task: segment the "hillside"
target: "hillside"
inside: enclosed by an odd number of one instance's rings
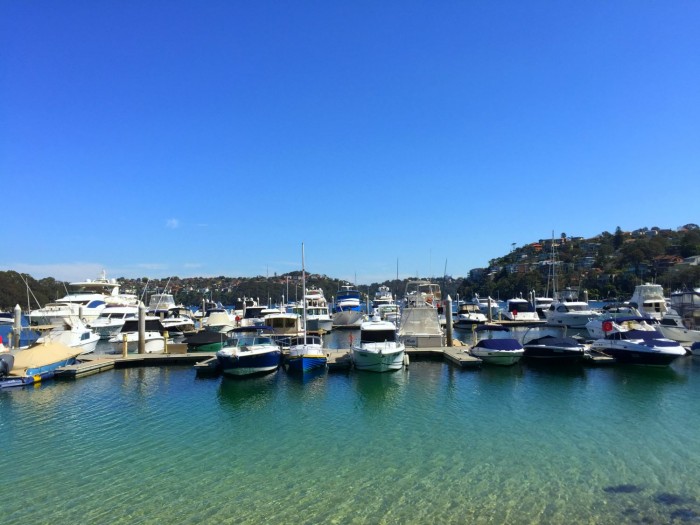
[[[471,298],[474,293],[504,299],[535,290],[537,294],[551,293],[552,286],[548,278],[554,269],[559,289],[568,286],[587,290],[591,299],[629,298],[636,284],[646,281],[653,281],[663,285],[669,294],[671,290],[700,286],[700,228],[693,223],[674,230],[666,230],[654,227],[625,232],[618,227],[614,233],[604,232],[592,238],[570,237],[563,233],[553,239],[541,239],[514,249],[508,254],[490,261],[487,267],[465,270],[468,276],[456,278],[446,276],[438,280],[446,293],[455,298]],[[166,289],[176,296],[177,301],[189,305],[200,305],[204,297],[230,306],[243,296],[258,298],[261,303],[276,303],[299,298],[301,293],[301,271],[270,277],[216,277],[172,278],[156,280],[118,278],[123,290],[143,295]],[[13,271],[0,272],[0,309],[7,310],[19,304],[25,311],[29,303],[33,309],[66,294],[65,283],[49,278],[39,280]],[[307,285],[321,287],[330,300],[343,281],[320,274],[308,274]],[[387,284],[398,296],[404,292],[405,281],[394,280],[360,286],[360,291],[373,295],[380,284]]]

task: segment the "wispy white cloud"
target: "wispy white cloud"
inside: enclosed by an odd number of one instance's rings
[[[177,219],[175,218],[171,218],[166,221],[166,227],[170,229],[176,229],[179,227],[180,223],[181,222]]]
[[[188,269],[200,268],[204,266],[202,263],[185,263],[183,266]]]
[[[7,271],[16,271],[23,274],[27,274],[36,279],[40,279],[48,277],[52,277],[58,280],[71,282],[80,281],[87,279],[95,279],[101,277],[103,270],[106,270],[108,279],[117,275],[109,275],[109,270],[105,266],[98,263],[78,262],[73,263],[36,264],[18,263],[7,265],[0,265],[0,270]]]

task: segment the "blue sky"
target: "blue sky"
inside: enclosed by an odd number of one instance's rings
[[[673,228],[700,220],[700,3],[679,1],[505,2],[427,2],[43,1],[4,1],[0,6],[0,165],[5,223],[0,268],[70,280],[95,277],[105,268],[109,277],[269,276],[300,268],[300,243],[305,242],[307,270],[364,284],[396,277],[422,276],[463,275],[518,246],[563,232],[578,236],[655,226]]]

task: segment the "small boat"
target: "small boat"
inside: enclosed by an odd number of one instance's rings
[[[389,287],[385,285],[381,285],[375,293],[372,304],[372,310],[376,309],[383,305],[394,303],[393,295]]]
[[[476,328],[477,335],[487,333],[488,337],[479,339],[469,350],[470,354],[488,364],[507,366],[517,363],[522,357],[524,353],[523,347],[518,340],[512,337],[508,328],[502,327],[491,326],[480,326]]]
[[[320,305],[325,303],[325,299],[321,302],[322,295],[315,301],[310,301],[317,306],[309,306],[309,296],[306,287],[306,280],[304,256],[304,246],[302,242],[302,288],[305,299],[302,315],[303,327],[303,332],[302,337],[292,338],[289,345],[289,353],[287,361],[288,371],[303,373],[327,367],[327,357],[322,344],[322,340],[320,336],[313,336],[307,335],[307,310],[310,308],[320,308]]]
[[[183,305],[177,305],[172,294],[166,293],[156,293],[151,296],[147,308],[147,312],[149,316],[159,317],[164,328],[168,332],[171,337],[183,337],[188,333],[194,332],[195,328],[194,319],[190,310]]]
[[[127,352],[132,353],[138,352],[139,342],[139,319],[127,319],[124,324],[120,332],[108,340],[112,347],[114,353],[122,353],[125,337],[127,345]],[[162,353],[165,349],[165,338],[164,336],[165,328],[161,322],[160,318],[153,316],[148,316],[144,319],[145,325],[145,341],[144,343],[145,353]]]
[[[107,305],[101,312],[99,316],[87,325],[91,329],[102,339],[108,340],[118,334],[121,330],[126,319],[136,319],[138,316],[138,306],[134,305]]]
[[[524,357],[527,362],[557,365],[571,365],[582,364],[586,356],[587,346],[579,340],[574,338],[560,335],[546,334],[528,339],[527,332],[523,338]]]
[[[512,325],[518,325],[525,326],[541,324],[545,322],[540,319],[533,305],[528,301],[521,297],[517,297],[507,300],[505,309],[502,314],[503,318]]]
[[[677,342],[661,337],[661,334],[655,331],[628,329],[622,326],[615,320],[608,320],[603,322],[603,330],[606,334],[604,338],[597,339],[591,344],[591,349],[602,352],[614,358],[620,363],[660,366],[668,366],[679,357],[686,355],[686,350]]]
[[[333,327],[333,318],[331,317],[327,301],[321,288],[312,287],[307,289],[305,294],[306,312],[306,317],[305,326],[307,330],[317,332],[325,331],[326,332],[331,331]]]
[[[44,343],[53,342],[60,343],[68,347],[78,349],[80,354],[88,354],[94,352],[100,337],[89,328],[80,320],[75,317],[69,320],[65,320],[63,326],[55,326],[41,336],[36,343]]]
[[[10,352],[0,352],[0,388],[18,387],[37,383],[53,377],[57,368],[75,363],[80,350],[75,348],[71,348],[57,342],[38,343],[27,349]],[[0,351],[4,350],[0,341]]]
[[[274,333],[270,327],[262,326],[237,327],[230,332],[230,337],[229,345],[216,352],[216,356],[219,366],[224,374],[232,376],[243,376],[259,374],[275,371],[279,366],[281,359],[281,351],[279,346],[273,339]]]
[[[661,332],[665,338],[671,339],[687,346],[700,342],[700,330],[689,328],[686,324],[684,319],[674,311],[671,308],[668,313],[663,317],[657,326],[657,330]]]
[[[453,326],[457,328],[462,328],[466,327],[468,328],[474,325],[483,324],[487,322],[487,317],[481,311],[478,305],[471,303],[462,303],[459,307],[453,318]]]
[[[371,320],[363,322],[360,327],[360,336],[358,341],[352,345],[352,360],[356,369],[377,372],[383,372],[402,369],[404,362],[405,346],[402,342],[398,341],[396,327],[393,323],[381,320],[376,316]]]
[[[548,310],[545,310],[546,324],[549,326],[560,326],[568,328],[585,328],[587,323],[600,317],[601,314],[591,309],[587,302],[581,301],[558,301],[554,300],[551,304]]]

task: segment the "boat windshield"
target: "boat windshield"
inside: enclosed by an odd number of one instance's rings
[[[274,344],[272,338],[264,336],[242,336],[234,339],[233,346],[242,347],[242,346],[265,345],[270,345]]]
[[[391,341],[396,341],[396,334],[394,330],[366,330],[361,332],[361,343],[371,343]]]

